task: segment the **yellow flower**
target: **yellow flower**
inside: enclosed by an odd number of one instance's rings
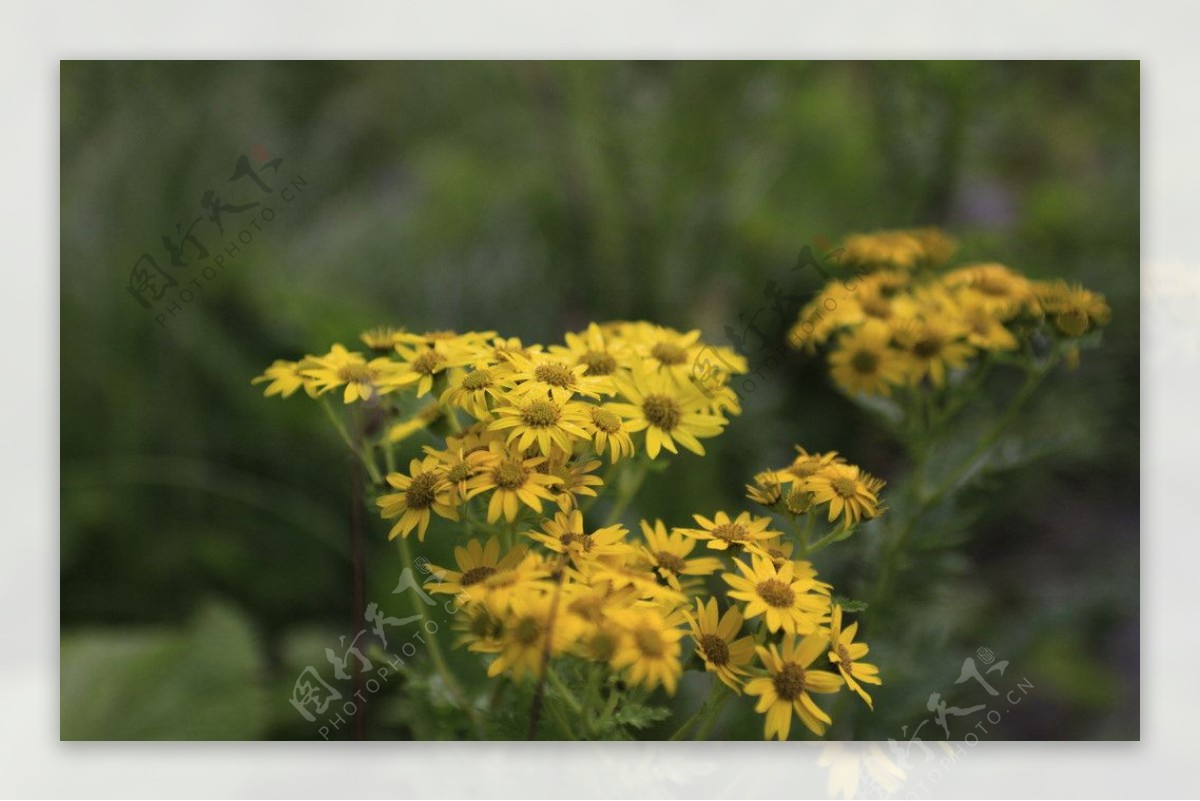
[[[844,463],[844,459],[840,457],[836,451],[810,454],[802,447],[798,445],[794,448],[798,454],[789,466],[776,472],[776,478],[781,482],[790,482],[803,481],[818,473],[829,465]]]
[[[882,487],[880,480],[860,471],[856,465],[831,464],[806,481],[806,488],[813,493],[813,503],[829,503],[828,520],[832,522],[840,515],[844,515],[844,527],[848,528],[860,520],[876,517],[879,511],[878,489]]]
[[[1018,349],[1017,339],[1003,323],[1010,315],[991,309],[973,293],[961,294],[959,298],[961,320],[966,329],[967,341],[979,349],[987,351],[1006,351]]]
[[[424,460],[414,459],[410,462],[410,475],[394,472],[387,475],[387,483],[400,492],[385,494],[377,499],[383,519],[400,518],[388,534],[389,541],[399,535],[407,537],[414,527],[418,529],[418,540],[423,540],[431,518],[431,512],[437,512],[439,516],[453,520],[460,519],[453,503],[452,489],[436,459],[428,457]]]
[[[742,628],[743,616],[736,606],[731,606],[722,616],[718,616],[718,606],[716,598],[709,598],[707,602],[696,599],[696,616],[685,613],[690,627],[696,654],[702,659],[707,670],[716,674],[717,678],[737,693],[741,695],[741,680],[737,677],[745,675],[755,652],[755,645],[753,636],[737,637]]]
[[[566,362],[585,367],[584,376],[607,376],[616,373],[619,368],[630,366],[635,356],[629,345],[620,338],[604,331],[600,326],[592,322],[585,331],[577,333],[566,333],[565,338],[566,346],[551,346],[549,350],[552,355]]]
[[[521,503],[540,513],[542,509],[541,499],[554,500],[554,496],[546,486],[557,482],[557,478],[541,471],[546,457],[525,458],[519,451],[508,450],[500,442],[491,442],[487,451],[478,451],[470,455],[473,464],[480,465],[480,473],[467,481],[468,499],[485,492],[492,491],[487,514],[487,522],[494,523],[503,515],[508,522],[516,520]]]
[[[910,383],[915,386],[927,375],[935,388],[944,387],[947,369],[962,369],[975,352],[975,348],[965,341],[966,331],[962,325],[944,316],[938,316],[919,321],[909,321],[898,326],[895,331],[896,339],[905,350]]]
[[[504,620],[504,629],[500,639],[501,646],[498,655],[488,668],[487,675],[492,678],[507,671],[516,682],[527,676],[540,677],[545,660],[565,651],[573,639],[578,625],[569,615],[558,613],[557,605],[549,595],[523,595],[513,599],[512,609]]]
[[[407,333],[403,330],[380,326],[361,333],[360,338],[367,347],[378,353],[388,354],[392,353],[396,344],[403,341],[402,337]]]
[[[873,710],[873,702],[870,696],[858,682],[864,682],[877,685],[882,684],[877,666],[858,661],[867,655],[869,648],[865,643],[853,643],[859,625],[856,621],[842,630],[842,607],[836,603],[833,607],[829,644],[829,659],[837,666],[840,673],[850,690],[858,694]]]
[[[669,533],[661,520],[657,520],[653,526],[643,519],[640,524],[646,544],[645,554],[662,580],[675,590],[682,591],[688,589],[681,580],[681,576],[704,576],[713,574],[722,568],[721,560],[713,557],[688,558],[697,543],[678,531]]]
[[[796,577],[794,564],[786,562],[777,568],[769,558],[754,555],[752,559],[753,566],[749,567],[741,560],[733,560],[742,575],[727,573],[722,577],[731,587],[729,597],[746,602],[745,619],[751,619],[763,614],[768,631],[806,634],[817,631],[829,609],[829,598],[817,592],[816,582],[810,578]]]
[[[473,370],[454,369],[450,372],[446,390],[442,394],[440,398],[441,403],[463,409],[480,421],[491,419],[490,409],[493,403],[501,401],[504,396],[497,369],[477,364]]]
[[[544,471],[553,475],[557,479],[556,483],[548,485],[548,489],[555,494],[557,503],[561,511],[567,512],[578,507],[578,496],[596,497],[597,493],[593,488],[603,486],[603,478],[590,474],[600,466],[601,461],[593,459],[585,460],[581,457],[576,459],[565,459],[563,454],[560,453],[549,459]]]
[[[314,397],[318,394],[315,383],[303,375],[302,371],[307,364],[303,362],[294,362],[283,360],[276,360],[263,374],[252,379],[251,385],[270,381],[264,392],[264,396],[269,397],[275,395],[279,395],[284,398],[290,397],[297,389],[303,387],[310,397]]]
[[[831,719],[812,699],[810,693],[837,693],[842,684],[842,679],[832,672],[811,669],[810,666],[822,652],[826,644],[825,636],[819,633],[810,635],[799,641],[794,636],[785,636],[779,648],[773,642],[767,647],[760,646],[755,650],[769,675],[749,681],[745,688],[747,694],[759,697],[755,712],[766,714],[764,734],[765,740],[776,736],[781,742],[789,737],[793,710],[803,724],[816,735],[823,735]]]
[[[453,339],[433,339],[430,344],[411,347],[399,343],[394,348],[403,360],[401,364],[411,383],[417,383],[417,398],[422,397],[432,391],[435,380],[449,368],[462,366],[470,361],[469,355],[456,347]]]
[[[678,530],[683,534],[698,540],[706,540],[708,548],[714,550],[740,550],[748,547],[753,550],[759,541],[771,539],[780,533],[769,529],[771,517],[753,517],[747,512],[740,512],[736,519],[731,519],[724,511],[718,511],[712,520],[696,513],[692,516],[701,527],[700,529],[683,528]]]
[[[1052,282],[1037,282],[1034,286],[1034,304],[1037,311],[1051,318],[1058,331],[1067,337],[1077,337],[1096,327],[1106,325],[1111,317],[1111,310],[1102,295],[1087,290],[1077,285],[1069,285],[1064,281],[1059,280]]]
[[[677,454],[676,443],[699,455],[704,455],[704,449],[697,438],[717,436],[727,421],[721,416],[705,413],[706,399],[690,382],[678,387],[667,375],[653,375],[638,371],[631,379],[618,379],[616,383],[619,393],[631,403],[611,403],[606,407],[627,419],[624,429],[630,432],[646,431],[646,452],[654,460],[662,448]]]
[[[618,524],[587,532],[581,511],[575,510],[570,512],[557,512],[553,520],[544,522],[541,532],[528,532],[527,536],[557,553],[567,554],[575,561],[605,557],[622,556],[631,549],[624,539],[629,530]]]
[[[302,377],[311,380],[318,395],[345,385],[344,402],[348,404],[360,399],[368,400],[379,394],[387,393],[416,382],[416,378],[411,376],[403,367],[387,358],[381,357],[367,362],[360,354],[347,351],[342,345],[334,344],[329,353],[323,356],[307,357],[301,370]]]
[[[426,586],[432,593],[452,594],[475,602],[486,594],[485,580],[499,573],[513,570],[525,559],[526,547],[522,545],[515,547],[500,560],[500,543],[496,537],[490,537],[485,546],[475,539],[469,540],[466,546],[456,546],[453,551],[458,570],[454,571],[433,566],[431,580]]]
[[[507,569],[502,569],[497,564],[497,570],[480,580],[477,591],[494,614],[503,615],[523,598],[550,594],[552,586],[550,579],[550,569],[542,558],[535,554],[526,553],[521,560]]]
[[[489,424],[489,430],[508,430],[507,443],[517,442],[517,448],[524,450],[536,445],[541,455],[550,456],[557,451],[567,454],[571,454],[576,440],[587,440],[592,437],[584,428],[588,423],[588,413],[584,404],[539,393],[530,393],[526,396],[512,398],[508,404],[496,408],[497,419]]]
[[[1028,279],[1005,266],[997,263],[964,265],[946,273],[940,281],[946,286],[970,289],[973,301],[992,313],[1002,313],[1011,316],[1019,306],[1030,299],[1032,286]]]
[[[754,479],[754,484],[745,485],[747,498],[767,508],[772,508],[781,501],[783,497],[781,484],[774,471],[765,471],[757,474]]]
[[[589,367],[585,364],[570,365],[561,360],[540,353],[529,357],[516,353],[510,353],[508,358],[514,370],[504,380],[520,396],[534,398],[550,398],[561,402],[568,400],[576,395],[592,398],[611,393],[611,382],[606,376],[588,374]]]
[[[610,613],[610,620],[624,630],[625,635],[617,646],[611,661],[612,668],[620,670],[625,669],[630,682],[651,689],[661,685],[673,696],[682,672],[680,640],[684,633],[681,629],[668,627],[661,616],[652,611],[633,608]]]
[[[602,457],[606,449],[610,451],[611,462],[615,463],[621,458],[634,455],[634,445],[623,420],[609,405],[588,405],[590,423],[584,427],[590,432],[594,449]]]
[[[848,394],[857,394],[890,396],[892,386],[902,385],[906,379],[905,360],[903,354],[891,347],[892,332],[888,325],[878,320],[869,320],[858,328],[839,336],[836,348],[829,356],[832,377]]]
[[[910,270],[924,263],[939,264],[947,260],[957,247],[953,240],[937,229],[926,228],[903,230],[884,230],[866,234],[852,234],[845,238],[842,260],[848,264],[862,264],[872,266],[891,267]]]

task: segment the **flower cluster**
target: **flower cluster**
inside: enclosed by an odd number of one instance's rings
[[[497,681],[561,683],[559,666],[607,678],[608,698],[594,695],[583,720],[618,716],[625,693],[674,692],[688,667],[713,673],[714,689],[757,697],[767,737],[788,738],[793,711],[810,731],[822,735],[831,720],[811,696],[847,688],[872,703],[862,684],[879,684],[877,668],[862,661],[868,646],[854,642],[858,624],[842,627],[843,606],[807,557],[881,513],[880,482],[833,453],[811,455],[802,449],[790,465],[759,474],[748,496],[767,508],[766,516],[743,511],[693,515],[695,525],[676,527],[644,519],[633,533],[619,519],[642,479],[662,452],[705,454],[702,440],[719,435],[739,408],[737,396],[724,383],[696,387],[690,369],[704,348],[744,373],[742,356],[701,342],[698,332],[684,333],[645,322],[594,324],[553,346],[528,345],[490,332],[414,334],[385,328],[361,335],[369,354],[334,345],[328,353],[274,364],[259,378],[269,395],[340,396],[344,405],[360,404],[388,424],[343,434],[375,480],[377,509],[411,565],[407,539],[415,532],[422,543],[437,517],[453,535],[453,565],[429,566],[428,592],[454,596],[459,644],[488,659],[487,675]],[[397,470],[394,451],[419,430],[435,436]],[[593,504],[608,490],[607,520],[597,526]],[[387,470],[376,471],[376,453],[384,454]]]
[[[1110,321],[1110,309],[1100,295],[1062,281],[1035,281],[1000,263],[975,263],[945,269],[957,243],[935,228],[847,236],[840,263],[853,269],[853,277],[830,281],[804,309],[788,337],[792,345],[810,350],[829,345],[829,368],[834,381],[849,395],[890,396],[896,388],[925,386],[940,391],[951,374],[963,374],[986,357],[1014,360],[1037,341],[1061,342],[1073,359],[1075,341]]]

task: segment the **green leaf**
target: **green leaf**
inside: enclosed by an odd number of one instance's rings
[[[860,612],[869,609],[869,605],[866,601],[857,600],[835,595],[831,603],[841,606],[844,612]]]

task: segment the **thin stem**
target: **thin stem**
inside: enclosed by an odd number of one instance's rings
[[[698,731],[706,734],[712,724],[711,719],[715,717],[715,710],[719,710],[720,703],[727,693],[722,693],[726,686],[714,676],[709,694],[697,712],[685,721],[668,740],[675,741],[684,739],[692,727],[702,722],[706,725]]]
[[[563,681],[553,666],[547,666],[547,674],[549,681],[570,708],[573,713],[577,715],[582,715],[583,711],[583,706]]]
[[[440,648],[437,637],[431,636],[425,640],[431,660],[455,701],[468,717],[480,738],[484,737],[485,729],[480,715],[449,669]],[[403,536],[400,539],[400,550],[405,569],[411,572],[413,568],[413,561],[407,537]],[[420,596],[414,596],[413,605],[414,611],[423,617],[425,612]]]
[[[368,472],[374,484],[378,485],[382,484],[383,480],[372,458],[368,458],[355,444],[341,419],[333,410],[326,396],[322,396],[322,406],[330,420],[347,446]]]

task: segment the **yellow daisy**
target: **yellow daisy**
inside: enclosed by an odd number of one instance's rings
[[[731,519],[724,511],[717,511],[712,520],[696,513],[692,516],[701,527],[699,529],[685,528],[678,529],[681,533],[694,539],[707,541],[707,548],[714,550],[732,550],[736,552],[746,548],[753,550],[759,541],[766,540],[779,536],[780,532],[770,530],[771,517],[753,517],[747,512],[741,512],[735,519]]]
[[[876,517],[880,509],[876,490],[872,490],[871,486],[880,487],[878,480],[861,471],[856,465],[832,464],[807,480],[805,487],[813,493],[813,503],[829,503],[828,520],[832,522],[840,515],[844,515],[843,525],[847,528],[863,519]]]
[[[910,385],[916,385],[927,376],[935,388],[944,387],[947,370],[964,368],[976,350],[966,339],[967,330],[960,324],[943,315],[918,321],[909,321],[896,327],[895,336],[905,352]]]
[[[857,694],[873,709],[873,702],[870,696],[858,682],[864,682],[877,685],[882,685],[877,666],[858,661],[867,655],[869,648],[866,643],[853,643],[858,627],[857,621],[842,629],[842,606],[835,604],[833,608],[829,642],[829,658],[837,667],[848,688]]]
[[[307,366],[305,362],[294,362],[283,360],[276,360],[263,374],[252,379],[252,385],[265,382],[269,382],[264,392],[264,396],[269,397],[275,395],[279,395],[284,398],[290,397],[294,392],[302,387],[311,398],[319,394],[315,382],[304,375],[302,371]]]
[[[520,452],[509,449],[499,442],[492,442],[486,451],[477,451],[469,455],[471,463],[479,466],[479,473],[467,481],[467,497],[471,498],[488,491],[492,492],[488,507],[487,522],[494,523],[503,515],[508,522],[515,521],[522,503],[540,514],[542,510],[542,499],[554,501],[554,495],[547,487],[559,481],[556,477],[541,471],[546,457],[535,457],[525,458]]]
[[[493,405],[502,401],[503,389],[496,369],[477,364],[473,370],[454,369],[450,372],[446,390],[441,395],[440,402],[466,411],[478,420],[491,420],[490,410]]]
[[[592,437],[584,427],[588,425],[589,417],[585,404],[538,393],[530,393],[522,397],[514,397],[494,410],[498,418],[489,424],[489,430],[508,430],[507,443],[516,442],[519,449],[526,450],[536,445],[541,455],[550,456],[557,451],[570,455],[577,440],[588,440]]]
[[[515,597],[509,614],[504,620],[504,629],[500,639],[500,651],[488,668],[487,675],[492,678],[508,671],[515,681],[520,681],[527,676],[540,677],[545,659],[563,653],[573,640],[578,624],[568,615],[557,613],[557,605],[549,595],[525,596]]]
[[[459,516],[453,502],[452,488],[435,458],[428,457],[423,460],[412,459],[408,476],[396,471],[387,475],[387,484],[400,491],[380,496],[377,500],[383,519],[400,518],[388,534],[389,541],[399,535],[407,537],[414,528],[418,528],[418,540],[423,540],[433,512],[449,520],[458,520]]]
[[[906,378],[905,359],[902,353],[891,346],[892,332],[887,324],[877,320],[870,320],[853,330],[843,334],[838,338],[836,347],[829,357],[831,375],[837,384],[849,394],[890,396],[892,387],[904,384]]]
[[[348,404],[358,400],[368,400],[376,396],[415,383],[417,379],[413,377],[400,365],[387,358],[381,357],[367,362],[360,354],[347,351],[342,345],[334,344],[327,355],[307,357],[301,370],[303,377],[312,381],[318,395],[344,385],[344,402]]]
[[[747,675],[747,670],[755,653],[755,642],[752,636],[736,637],[742,630],[743,616],[736,606],[731,606],[723,615],[719,617],[717,600],[710,597],[706,603],[696,598],[695,607],[695,616],[685,613],[690,627],[696,654],[703,660],[706,670],[715,674],[717,678],[737,693],[741,695],[741,680],[737,677]]]
[[[653,526],[643,519],[640,524],[645,542],[645,553],[662,580],[675,590],[682,591],[689,589],[686,579],[680,578],[712,575],[723,567],[721,560],[714,557],[702,557],[688,558],[696,546],[696,540],[688,537],[677,531],[668,533],[665,524],[660,520],[656,520]]]
[[[829,609],[830,599],[818,592],[814,579],[795,577],[795,566],[790,562],[786,562],[777,568],[770,559],[754,555],[751,568],[739,559],[734,561],[742,575],[726,572],[722,578],[731,586],[729,597],[746,602],[744,617],[749,620],[763,614],[768,631],[806,634],[816,631],[824,621]]]
[[[662,448],[677,454],[677,443],[699,455],[705,454],[698,438],[718,436],[727,422],[724,417],[707,413],[706,399],[691,383],[678,385],[666,375],[637,372],[630,379],[620,378],[615,382],[619,392],[630,403],[609,403],[607,408],[627,419],[625,430],[632,432],[645,430],[646,453],[654,460]]]
[[[583,376],[607,376],[616,373],[619,368],[629,366],[635,357],[631,347],[620,338],[607,333],[597,324],[592,322],[585,331],[565,334],[565,346],[551,346],[549,350],[551,355],[573,365],[582,365],[585,369]]]
[[[557,512],[553,519],[545,522],[541,531],[526,532],[528,537],[555,552],[569,555],[573,561],[606,557],[621,556],[631,549],[624,539],[628,531],[623,525],[616,524],[589,532],[585,529],[582,512],[575,510],[570,512]]]
[[[455,546],[454,556],[458,571],[433,566],[431,580],[425,586],[432,593],[452,594],[476,602],[486,594],[484,583],[487,579],[497,574],[512,570],[523,561],[527,550],[524,545],[518,545],[500,559],[500,543],[496,537],[490,537],[485,546],[475,539],[469,540],[466,546]]]
[[[831,719],[811,698],[811,693],[837,693],[843,680],[832,672],[811,669],[810,666],[823,651],[827,643],[823,634],[817,633],[798,641],[794,636],[785,636],[779,648],[772,642],[768,647],[758,646],[756,651],[769,676],[752,679],[744,686],[747,694],[759,697],[755,712],[766,714],[764,735],[767,740],[775,736],[781,741],[788,739],[793,711],[803,724],[816,735],[823,735]]]
[[[631,683],[653,689],[661,684],[669,694],[674,695],[682,672],[680,640],[684,633],[682,629],[668,627],[661,616],[651,611],[635,609],[613,611],[609,618],[624,631],[625,635],[616,647],[611,663],[614,669],[626,671],[627,678]]]
[[[433,389],[435,380],[442,376],[448,368],[464,366],[470,361],[469,354],[455,348],[452,340],[434,339],[428,346],[420,345],[413,347],[398,343],[395,347],[396,352],[403,358],[401,364],[413,383],[417,383],[417,398],[423,397]]]
[[[606,449],[610,452],[611,462],[616,463],[620,458],[634,456],[634,446],[624,420],[607,405],[588,405],[589,424],[584,427],[590,432],[595,452],[602,457]]]

